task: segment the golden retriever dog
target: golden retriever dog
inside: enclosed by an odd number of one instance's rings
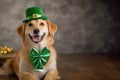
[[[38,19],[36,20],[32,20],[28,22],[24,23],[19,27],[18,26],[17,31],[21,38],[22,42],[22,47],[15,56],[8,60],[6,62],[0,69],[0,75],[5,75],[16,74],[18,76],[19,80],[39,80],[43,79],[44,76],[44,80],[56,80],[58,76],[58,72],[56,64],[56,59],[57,57],[56,52],[53,46],[52,46],[54,42],[54,41],[53,37],[55,33],[57,30],[57,26],[49,21],[47,20]],[[30,51],[33,47],[34,48],[40,49],[44,47],[47,47],[50,51],[50,57],[48,61],[44,66],[44,68],[43,72],[39,71],[35,71],[33,66],[30,61],[29,56]]]

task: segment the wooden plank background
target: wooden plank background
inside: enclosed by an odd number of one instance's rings
[[[92,54],[94,55],[76,55],[70,54],[68,55],[58,55],[58,61],[57,59],[58,64],[58,68],[61,78],[60,80],[120,80],[120,60],[119,58],[120,56],[102,55],[98,55]],[[18,80],[16,76],[15,75],[7,76],[0,75],[0,80]],[[2,65],[4,63],[5,59],[0,59],[0,65]]]

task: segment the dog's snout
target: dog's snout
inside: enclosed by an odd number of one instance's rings
[[[34,34],[38,34],[40,32],[39,29],[34,29],[33,32]]]

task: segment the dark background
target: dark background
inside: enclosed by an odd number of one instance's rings
[[[20,39],[16,31],[16,28],[22,24],[22,20],[26,19],[25,18],[25,14],[24,13],[25,9],[31,6],[41,6],[43,9],[45,15],[47,15],[50,21],[58,25],[58,31],[55,36],[55,41],[56,39],[55,45],[54,45],[58,53],[71,54],[69,53],[79,54],[94,53],[99,54],[104,53],[111,54],[119,54],[120,50],[120,4],[119,0],[22,0],[18,1],[14,0],[1,0],[0,3],[0,46],[8,45],[8,46],[12,47],[16,50],[17,50],[21,47],[20,44]]]

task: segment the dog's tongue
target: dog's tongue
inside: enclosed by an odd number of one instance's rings
[[[40,36],[36,36],[38,37],[34,36],[33,39],[34,42],[39,42],[41,40]]]

